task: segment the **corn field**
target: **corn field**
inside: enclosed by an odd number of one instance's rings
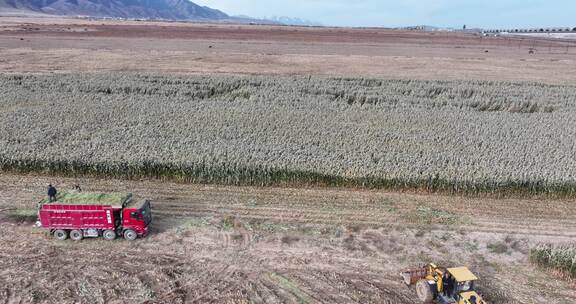
[[[223,76],[185,76],[121,73],[109,74],[0,75],[0,167],[2,171],[36,172],[71,175],[92,175],[123,178],[164,178],[189,182],[252,185],[304,184],[442,191],[461,193],[515,193],[576,195],[576,86],[480,81],[421,81],[303,77]]]
[[[530,260],[535,264],[539,266],[552,269],[557,270],[570,276],[576,279],[576,246],[572,245],[560,246],[546,245],[542,244],[530,250]]]

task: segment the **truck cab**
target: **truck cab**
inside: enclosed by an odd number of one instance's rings
[[[148,232],[148,227],[152,220],[150,202],[146,200],[144,201],[137,202],[134,204],[130,204],[122,209],[121,222],[121,228],[123,236],[127,239],[133,239],[139,236],[143,237],[147,236]],[[136,236],[135,237],[131,231],[135,232]]]

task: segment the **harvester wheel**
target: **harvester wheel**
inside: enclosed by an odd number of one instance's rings
[[[113,230],[105,230],[103,233],[103,238],[110,241],[116,239],[117,236],[115,231]]]
[[[83,239],[83,235],[82,231],[78,230],[73,230],[71,231],[70,232],[70,238],[75,241],[79,241]]]
[[[434,298],[434,296],[430,287],[430,286],[426,280],[422,279],[416,283],[416,289],[417,295],[419,299],[422,303],[431,303]]]
[[[68,233],[64,230],[59,230],[61,229],[54,231],[54,233],[53,234],[56,239],[62,241],[67,239],[68,237]]]
[[[132,241],[137,239],[137,233],[133,230],[129,229],[124,231],[124,238],[127,240]]]

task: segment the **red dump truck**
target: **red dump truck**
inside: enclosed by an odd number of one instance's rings
[[[68,238],[78,241],[86,237],[102,237],[107,240],[113,240],[119,237],[123,237],[127,240],[133,240],[148,235],[148,227],[152,220],[150,201],[136,198],[130,193],[65,192],[57,195],[56,201],[50,203],[47,199],[40,202],[38,207],[39,226],[48,230],[57,240],[64,240]]]

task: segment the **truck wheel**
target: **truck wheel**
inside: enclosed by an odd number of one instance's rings
[[[128,229],[129,230],[125,230],[123,235],[126,240],[132,241],[137,239],[137,234],[134,230]]]
[[[434,298],[431,287],[430,286],[426,280],[422,279],[417,282],[416,287],[417,295],[421,303],[431,303]]]
[[[115,231],[111,230],[105,230],[103,233],[103,238],[110,241],[115,239],[116,237],[117,236]]]
[[[70,232],[70,238],[75,241],[79,241],[83,239],[83,235],[82,231],[78,230],[73,230],[71,231]]]
[[[62,241],[67,239],[68,237],[68,235],[66,231],[64,230],[59,230],[61,229],[54,231],[54,233],[53,234],[56,239]]]

